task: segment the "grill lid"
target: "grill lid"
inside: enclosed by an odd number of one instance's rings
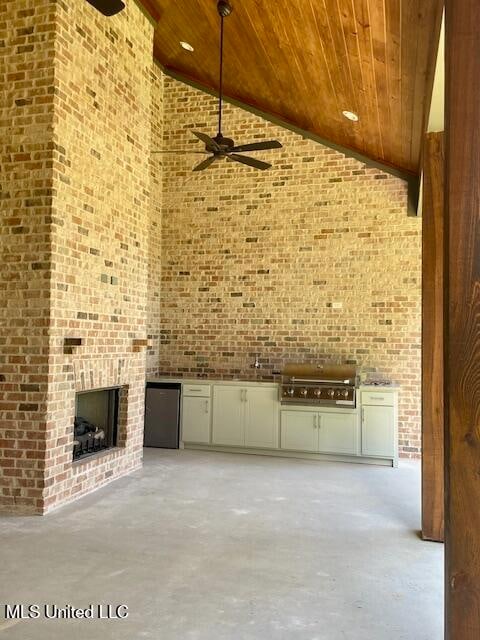
[[[355,385],[356,379],[356,370],[355,366],[349,365],[337,365],[291,364],[287,364],[282,371],[282,375],[287,378],[294,379],[299,382],[308,381],[320,383],[342,384]]]

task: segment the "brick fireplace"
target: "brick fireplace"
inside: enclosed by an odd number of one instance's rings
[[[59,408],[61,436],[48,444],[45,471],[44,511],[92,491],[115,479],[141,467],[143,436],[143,413],[145,370],[145,353],[125,358],[99,358],[92,355],[81,358],[73,356],[70,365],[65,365],[71,372],[61,386],[61,404]],[[74,460],[74,423],[79,407],[79,398],[84,398],[90,394],[95,395],[107,390],[116,390],[118,394],[118,413],[116,417],[116,437],[109,447]],[[94,415],[99,409],[94,406],[91,413],[83,417],[95,423]]]
[[[75,415],[73,429],[73,460],[78,461],[104,452],[117,446],[121,424],[119,420],[120,405],[128,398],[127,394],[120,395],[122,390],[119,386],[105,389],[97,389],[76,393],[75,406]]]
[[[160,250],[155,237],[159,205],[159,180],[153,182],[150,154],[153,109],[158,114],[162,99],[161,73],[152,63],[153,25],[133,1],[120,15],[106,20],[84,0],[6,0],[0,6],[0,76],[6,99],[0,102],[0,256],[2,263],[0,277],[0,511],[43,514],[142,466],[144,391],[147,360],[155,356],[155,344],[147,346],[147,336],[159,334],[148,327],[159,318],[157,310],[149,311],[148,272]],[[74,461],[74,424],[79,393],[118,388],[117,436],[106,449]],[[150,307],[159,301],[153,289]],[[161,135],[158,123],[152,135]]]

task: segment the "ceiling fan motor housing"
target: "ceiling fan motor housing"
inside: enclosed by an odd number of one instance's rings
[[[217,7],[219,15],[224,18],[229,16],[232,12],[233,8],[227,0],[219,0]]]
[[[90,4],[103,14],[104,16],[109,17],[113,16],[125,9],[125,3],[121,0],[87,0]]]
[[[224,137],[223,135],[217,134],[213,139],[217,144],[220,148],[222,153],[228,152],[228,150],[234,147],[235,143],[233,139]],[[210,152],[213,149],[208,149],[208,145],[207,148]]]

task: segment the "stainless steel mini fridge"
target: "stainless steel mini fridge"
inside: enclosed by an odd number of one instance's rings
[[[174,383],[152,383],[147,383],[145,407],[144,446],[147,447],[178,449],[179,445],[180,397],[181,393],[181,385]]]

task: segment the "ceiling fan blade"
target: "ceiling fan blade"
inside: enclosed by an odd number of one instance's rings
[[[243,156],[233,153],[228,155],[229,159],[233,160],[260,170],[264,170],[268,169],[273,165],[247,156]]]
[[[271,141],[261,141],[254,143],[233,147],[232,151],[237,152],[251,151],[260,150],[268,150],[273,149],[282,148],[283,146],[279,141],[273,140]]]
[[[209,152],[205,151],[183,150],[155,150],[157,151],[152,151],[151,154],[179,154],[177,155],[186,154],[199,154],[204,155]]]
[[[105,16],[110,17],[120,12],[125,8],[125,3],[121,0],[87,0],[89,3]]]
[[[204,160],[193,168],[193,171],[197,172],[198,171],[202,171],[206,169],[216,160],[216,157],[217,156],[213,155]]]
[[[195,131],[192,131],[193,134],[202,141],[208,146],[216,150],[220,150],[220,148],[216,141],[214,139],[203,133]]]

